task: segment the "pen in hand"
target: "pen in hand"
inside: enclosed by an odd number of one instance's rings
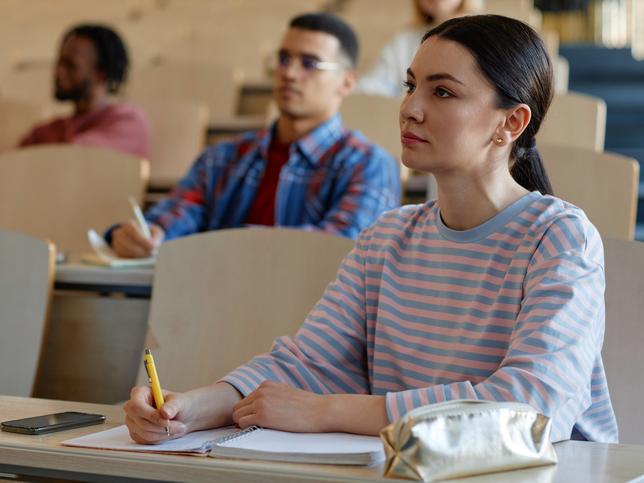
[[[142,211],[134,197],[129,197],[129,202],[131,206],[136,222],[145,238],[149,240],[153,237],[152,236],[149,227],[143,215]]]
[[[156,408],[160,410],[165,403],[160,383],[152,355],[150,349],[146,348],[144,355],[144,366],[146,370]],[[166,426],[165,429],[167,436],[170,436],[169,426]]]

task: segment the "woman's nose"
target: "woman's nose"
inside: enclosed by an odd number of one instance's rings
[[[423,111],[418,98],[412,93],[406,96],[403,100],[401,104],[400,111],[400,121],[402,122],[407,120],[412,121],[419,123],[423,121],[424,117]]]

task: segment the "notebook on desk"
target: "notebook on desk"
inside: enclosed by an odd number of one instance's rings
[[[352,465],[372,466],[384,460],[385,456],[382,441],[377,437],[340,433],[293,433],[255,427],[251,427],[222,438],[213,445],[209,453],[210,457],[225,457],[239,459],[246,459],[321,464]]]
[[[153,267],[155,263],[155,257],[143,258],[126,258],[118,257],[111,248],[99,234],[91,228],[88,232],[88,240],[94,251],[93,253],[83,254],[80,260],[86,263],[113,268],[128,268]]]
[[[194,432],[175,440],[171,440],[155,445],[141,445],[131,441],[126,426],[121,426],[66,441],[61,444],[68,446],[113,450],[175,454],[207,455],[213,457],[322,464],[351,465],[369,466],[381,462],[385,457],[382,441],[377,437],[365,436],[342,433],[293,433],[253,427],[242,430],[230,427]]]
[[[239,429],[232,427],[228,427],[190,433],[180,438],[166,441],[156,445],[144,445],[134,442],[130,437],[126,426],[124,425],[61,442],[66,446],[113,450],[173,454],[187,454],[204,455],[209,452],[214,442],[237,433]]]

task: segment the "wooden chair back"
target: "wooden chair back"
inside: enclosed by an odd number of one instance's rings
[[[541,38],[543,41],[547,52],[553,62],[559,55],[559,47],[560,41],[559,34],[557,30],[552,28],[544,28],[540,33]]]
[[[163,60],[157,63],[133,70],[128,84],[126,88],[126,97],[134,102],[144,102],[149,98],[183,100],[207,105],[209,112],[209,122],[214,122],[234,116],[238,105],[240,78],[232,68],[187,61],[171,60]]]
[[[127,197],[132,196],[141,201],[147,184],[149,169],[148,161],[118,151],[70,145],[41,145],[7,152],[0,155],[0,228],[10,229],[53,241],[59,251],[77,254],[91,250],[87,238],[87,229],[92,228],[101,231],[112,224],[132,217]]]
[[[611,237],[626,240],[632,240],[634,236],[638,195],[639,165],[635,159],[612,153],[602,153],[580,148],[543,145],[539,144],[539,151],[551,181],[555,195],[582,208],[604,237]]]
[[[382,96],[357,94],[344,98],[340,111],[345,127],[360,131],[370,140],[388,151],[391,155],[400,160],[402,148],[400,137],[400,130],[398,121],[401,99]],[[408,177],[408,169],[401,164],[401,178],[405,181]]]
[[[0,119],[7,120],[11,122],[3,122],[0,126],[0,152],[10,150],[16,148],[21,139],[38,123],[42,121],[46,114],[46,109],[41,105],[27,101],[12,99],[0,98]]]
[[[320,233],[291,229],[245,228],[205,233],[169,242],[162,246],[158,256],[149,318],[150,338],[162,384],[169,389],[180,391],[211,383],[254,356],[269,350],[274,339],[282,335],[293,335],[321,296],[327,284],[333,280],[341,261],[354,244],[352,240]],[[143,368],[139,380],[146,381]]]
[[[588,95],[571,92],[563,94],[556,94],[537,135],[537,140],[542,143],[554,145],[568,146],[603,151],[606,128],[606,104],[604,100]]]
[[[147,99],[138,99],[138,103],[146,113],[150,122],[151,134],[150,165],[150,186],[156,188],[166,188],[174,186],[186,173],[198,155],[204,148],[208,125],[208,109],[205,104],[182,100]]]
[[[644,243],[640,242],[609,239],[604,238],[605,253],[606,299],[606,329],[602,353],[612,402],[618,422],[620,443],[635,444],[644,444],[644,414],[641,408],[644,397],[644,354],[641,347],[644,336],[644,296]]]
[[[555,94],[567,94],[569,86],[569,72],[570,70],[569,63],[565,57],[557,56],[552,58],[554,74],[554,84]]]
[[[27,397],[31,395],[35,379],[46,327],[46,323],[53,282],[55,266],[55,249],[52,243],[12,231],[0,229],[0,326],[3,332],[0,341],[0,394]]]

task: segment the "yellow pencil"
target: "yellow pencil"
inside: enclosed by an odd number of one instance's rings
[[[161,409],[164,403],[164,399],[159,379],[151,352],[147,347],[144,354],[144,366],[146,370],[157,410]],[[165,429],[168,436],[170,436],[169,427],[168,425]]]

